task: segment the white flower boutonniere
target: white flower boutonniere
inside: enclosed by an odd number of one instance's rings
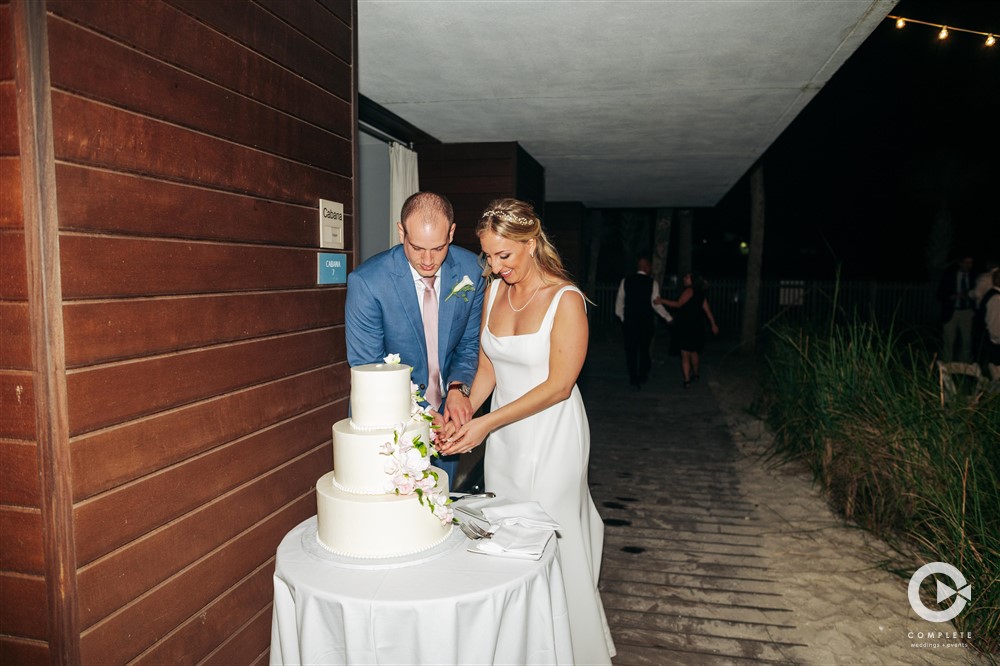
[[[457,295],[461,296],[464,301],[468,303],[468,297],[467,293],[474,290],[474,284],[468,275],[464,275],[461,281],[453,287],[450,293],[446,298],[446,301],[453,296]]]

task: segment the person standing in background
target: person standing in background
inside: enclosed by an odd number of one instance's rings
[[[974,261],[971,256],[964,255],[954,267],[946,270],[942,276],[937,295],[941,303],[941,311],[943,340],[942,361],[947,362],[955,361],[970,362],[972,357],[972,333],[974,313],[974,303],[971,293],[973,285],[971,273]],[[959,344],[958,354],[955,354],[956,337]]]
[[[681,362],[684,388],[688,388],[691,381],[698,381],[700,374],[700,356],[706,343],[706,321],[710,325],[713,335],[717,335],[719,331],[706,296],[706,283],[698,274],[687,273],[683,278],[683,290],[677,301],[662,298],[658,299],[659,303],[678,310],[676,320],[674,336],[681,355]]]
[[[1000,381],[1000,270],[995,270],[992,274],[992,287],[982,298],[980,306],[984,313],[985,326],[987,335],[986,344],[986,360],[991,380]]]
[[[650,276],[651,266],[648,257],[640,256],[637,261],[637,272],[623,279],[619,285],[615,306],[615,314],[623,322],[623,333],[626,362],[630,385],[637,389],[647,382],[651,365],[651,345],[655,329],[655,315],[659,315],[669,324],[673,319],[663,306],[655,302],[660,296],[659,284]]]
[[[345,323],[348,361],[351,366],[382,362],[388,354],[399,353],[401,362],[412,367],[412,381],[421,386],[426,404],[442,414],[445,423],[453,421],[460,427],[473,418],[469,393],[477,367],[479,352],[479,331],[485,283],[477,254],[459,247],[450,248],[455,229],[452,206],[445,197],[429,192],[417,192],[404,202],[397,228],[401,244],[368,259],[348,275]],[[434,461],[454,482],[458,468],[458,455]]]

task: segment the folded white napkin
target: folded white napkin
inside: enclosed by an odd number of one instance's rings
[[[492,524],[496,524],[505,526],[514,525],[537,529],[556,529],[560,527],[542,508],[537,502],[532,501],[507,504],[483,506],[481,511],[485,519]]]
[[[534,529],[516,525],[500,525],[493,533],[492,538],[474,541],[467,549],[472,552],[477,552],[490,555],[522,559],[539,560],[554,532],[550,529]]]

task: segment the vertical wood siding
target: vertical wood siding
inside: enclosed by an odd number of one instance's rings
[[[284,533],[315,512],[314,482],[332,467],[331,424],[345,416],[349,383],[343,328],[344,288],[316,286],[318,198],[344,202],[347,263],[352,267],[355,175],[355,4],[350,0],[170,0],[48,0],[48,35],[58,202],[68,411],[72,486],[81,652],[83,663],[266,663],[269,644],[273,555]],[[0,310],[5,330],[0,366],[0,394],[5,400],[0,435],[0,529],[25,535],[27,547],[0,557],[0,586],[17,600],[44,591],[35,519],[38,471],[32,467],[34,409],[7,410],[9,394],[30,403],[30,359],[24,291],[23,231],[7,184],[18,182],[17,133],[6,112],[14,97],[10,59],[0,55],[0,155],[3,214],[0,218]],[[44,648],[44,626],[0,609],[1,632]],[[0,44],[7,49],[6,6],[0,0]]]

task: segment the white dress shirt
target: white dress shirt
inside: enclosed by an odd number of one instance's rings
[[[660,297],[660,292],[659,285],[654,279],[652,290],[650,303],[654,311],[669,324],[673,318],[662,304],[655,304],[655,300]],[[616,298],[615,307],[615,315],[624,323],[624,301],[625,297],[624,282],[624,278],[620,283]],[[643,271],[637,271],[640,275],[649,275]]]
[[[423,281],[424,276],[421,276],[411,264],[408,264],[415,285],[417,301],[420,306],[421,317],[423,318],[423,308],[422,306],[424,293],[427,288]],[[440,267],[436,273],[435,288],[439,303],[440,303],[441,278]],[[445,378],[443,372],[441,372],[442,392],[442,396],[446,395],[443,384]],[[439,359],[439,366],[443,360]]]

